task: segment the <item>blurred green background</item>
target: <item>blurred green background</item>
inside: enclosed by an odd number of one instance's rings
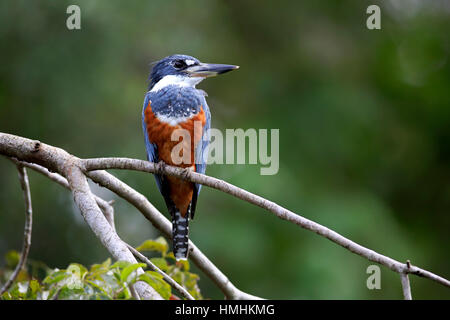
[[[36,139],[62,148],[80,157],[122,156],[145,159],[145,151],[141,123],[141,112],[150,63],[173,53],[190,54],[205,62],[240,64],[241,70],[201,83],[198,87],[207,91],[215,128],[280,128],[280,170],[276,176],[260,176],[258,165],[211,165],[206,172],[270,199],[363,245],[401,261],[410,259],[412,263],[450,278],[449,226],[450,192],[450,6],[448,1],[209,1],[25,1],[7,0],[0,3],[0,131]],[[191,225],[191,238],[200,248],[241,290],[267,298],[286,299],[402,299],[400,277],[382,266],[381,290],[368,290],[366,269],[371,263],[323,238],[277,218],[261,209],[209,188],[204,188],[199,199],[196,218]],[[30,172],[34,215],[33,240],[30,257],[54,267],[64,268],[72,261],[88,265],[102,261],[109,256],[84,222],[67,191],[36,173]],[[6,159],[0,157],[0,257],[11,249],[21,250],[24,215],[22,195],[14,166]],[[115,207],[118,233],[133,246],[160,234],[135,209],[110,193],[93,185],[94,191],[107,199],[117,199]],[[166,215],[166,209],[152,177],[142,173],[114,171],[116,175],[145,195]],[[450,298],[450,290],[428,280],[411,276],[413,298]],[[370,3],[381,6],[382,30],[366,29],[366,8]],[[81,8],[81,30],[69,31],[66,26],[68,4],[78,4]],[[205,298],[222,298],[223,294],[201,273],[200,287]]]

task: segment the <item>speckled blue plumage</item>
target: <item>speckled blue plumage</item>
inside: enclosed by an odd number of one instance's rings
[[[161,90],[154,92],[148,92],[146,96],[152,103],[152,110],[155,115],[163,115],[172,118],[188,117],[196,114],[200,111],[200,107],[206,105],[206,101],[204,96],[204,92],[191,87],[184,87],[175,85],[171,85],[161,89]]]

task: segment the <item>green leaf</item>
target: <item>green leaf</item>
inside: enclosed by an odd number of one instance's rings
[[[12,298],[11,294],[7,291],[3,293],[1,299],[6,300],[12,300],[13,296]]]
[[[107,260],[100,264],[95,264],[91,266],[90,272],[86,275],[85,279],[92,280],[98,280],[103,281],[102,277],[101,276],[109,271],[109,269],[111,264],[111,260],[109,257]]]
[[[123,269],[131,264],[133,264],[127,261],[124,261],[120,260],[122,261],[118,261],[113,264],[110,268],[111,269],[116,268]]]
[[[121,278],[119,273],[117,272],[113,272],[113,277],[116,279],[117,283],[121,283]]]
[[[54,299],[56,294],[58,293],[59,287],[55,285],[53,285],[52,287],[51,285],[47,298],[47,300],[51,300]]]
[[[15,282],[12,286],[10,290],[9,291],[10,294],[12,299],[17,300],[17,299],[21,299],[22,296],[20,292],[19,287],[17,282]]]
[[[174,252],[169,252],[165,257],[165,258],[169,258],[175,261],[176,261],[176,259],[173,253]]]
[[[38,281],[34,279],[32,279],[29,283],[29,288],[27,296],[27,298],[32,299],[36,299],[37,294],[41,289],[40,285]]]
[[[151,271],[147,271],[143,274],[139,275],[138,279],[147,283],[155,289],[163,298],[167,300],[170,298],[171,294],[171,289],[170,285],[163,280],[161,275],[158,273]]]
[[[172,265],[172,270],[174,271],[169,272],[169,274],[173,280],[174,280],[180,284],[182,284],[182,272],[180,272],[178,268],[174,268]]]
[[[196,274],[188,272],[183,272],[184,278],[184,287],[193,295],[195,299],[202,299],[202,294],[201,296],[200,290],[198,286],[198,281],[200,277]]]
[[[176,262],[176,265],[181,269],[185,271],[189,271],[190,266],[188,260],[180,260]]]
[[[22,276],[23,280],[17,280],[6,293],[0,296],[0,300],[20,300],[29,299],[33,300],[40,299],[46,300],[54,298],[63,299],[89,300],[132,299],[131,291],[128,286],[140,280],[147,283],[151,286],[165,299],[169,299],[171,295],[171,286],[163,280],[163,276],[153,271],[147,271],[142,275],[137,276],[135,272],[140,267],[146,267],[144,263],[132,263],[125,261],[118,261],[111,265],[111,258],[99,264],[94,264],[88,269],[79,263],[71,263],[65,270],[50,269],[42,263],[38,265],[39,270],[35,275],[24,272]],[[185,262],[173,263],[167,250],[168,246],[163,237],[156,240],[146,241],[145,247],[160,251],[164,256],[151,258],[152,262],[158,267],[172,276],[177,282],[182,284],[196,299],[202,299],[198,285],[199,276],[188,272],[189,264]],[[17,255],[12,251],[9,256],[11,263]],[[7,277],[11,270],[8,268],[3,271],[3,277]],[[27,269],[35,263],[31,259]]]
[[[46,277],[43,281],[43,283],[48,284],[53,284],[65,279],[70,276],[65,270],[58,270],[60,271],[55,271]]]
[[[25,269],[21,269],[18,274],[16,280],[17,282],[28,281],[30,277],[28,274],[27,270]]]
[[[131,273],[139,268],[144,267],[147,265],[144,263],[135,263],[137,264],[132,264],[124,268],[121,273],[121,277],[120,278],[121,282],[127,282],[128,278]]]
[[[89,280],[86,280],[86,284],[87,283],[91,286],[96,290],[102,294],[102,297],[109,299],[112,299],[110,295],[100,286],[94,282]]]
[[[111,264],[111,260],[109,257],[108,259],[103,262],[104,263],[98,264],[93,264],[91,267],[90,271],[92,272],[96,272],[106,270],[108,270]]]
[[[116,295],[115,299],[127,300],[131,298],[131,294],[128,288],[129,287],[124,287],[123,290],[122,290]]]
[[[157,267],[161,269],[161,270],[166,272],[169,268],[169,266],[166,260],[167,259],[157,257],[149,259],[157,266]]]
[[[147,274],[153,277],[153,278],[162,279],[163,279],[163,277],[160,273],[153,271],[146,271],[146,275]]]
[[[83,265],[76,263],[71,263],[66,270],[67,273],[74,275],[78,278],[82,280],[87,273],[89,271]]]
[[[136,248],[136,250],[141,251],[156,251],[161,252],[163,256],[167,253],[168,249],[168,244],[164,237],[160,237],[155,240],[148,240],[144,241],[141,245]]]
[[[83,293],[84,293],[84,289],[82,288],[70,288],[67,286],[62,286],[58,294],[58,299],[61,300],[69,300],[67,299],[74,300],[78,300]]]
[[[20,258],[20,253],[14,250],[11,250],[7,252],[5,256],[6,263],[9,269],[14,269],[19,262]]]
[[[111,259],[109,258],[106,260],[100,265],[102,268],[109,269],[109,268],[111,265]]]

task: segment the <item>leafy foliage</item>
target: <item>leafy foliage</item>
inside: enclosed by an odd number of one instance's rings
[[[49,268],[41,262],[29,261],[26,268],[22,270],[13,285],[0,298],[4,300],[18,299],[23,300],[48,300],[57,299],[92,300],[134,299],[129,286],[139,281],[144,281],[154,288],[164,299],[180,299],[173,294],[170,285],[164,280],[162,275],[154,271],[148,270],[140,274],[136,273],[138,268],[146,269],[146,264],[142,263],[133,264],[126,261],[118,261],[113,264],[110,258],[99,264],[92,265],[89,269],[79,263],[72,263],[65,269]],[[168,253],[168,243],[161,237],[155,240],[148,240],[136,248],[140,251],[148,251],[155,252],[160,255],[150,259],[153,263],[184,287],[197,299],[203,299],[198,286],[199,275],[189,272],[189,263],[176,263],[172,252]],[[6,282],[12,273],[19,260],[19,254],[15,251],[10,251],[5,255],[6,265],[0,272],[0,279],[2,283]]]

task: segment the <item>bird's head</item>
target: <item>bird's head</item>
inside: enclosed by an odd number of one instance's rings
[[[201,63],[197,58],[186,55],[177,54],[166,57],[155,63],[151,71],[149,90],[158,90],[168,85],[188,86],[193,87],[204,79],[210,77],[225,73],[240,68],[234,65]]]

